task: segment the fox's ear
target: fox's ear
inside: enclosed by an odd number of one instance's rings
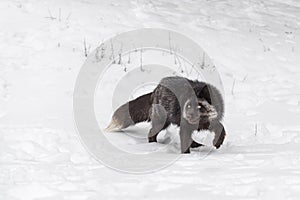
[[[211,91],[208,85],[206,83],[201,90],[198,96],[199,98],[203,98],[207,100],[207,102],[211,104],[212,100],[211,99],[211,94],[210,90]]]

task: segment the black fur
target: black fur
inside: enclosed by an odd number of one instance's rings
[[[221,123],[224,111],[224,106],[222,97],[219,91],[213,86],[204,82],[194,81],[181,77],[166,77],[161,80],[159,84],[152,93],[149,93],[139,97],[123,105],[116,110],[113,116],[111,124],[106,128],[109,130],[119,130],[143,121],[151,121],[152,125],[148,137],[149,142],[157,142],[157,136],[161,130],[166,129],[171,123],[180,126],[181,153],[190,153],[190,147],[193,148],[203,145],[192,140],[191,135],[194,130],[210,130],[216,133],[213,143],[216,148],[219,148],[222,144],[226,134],[223,126]]]

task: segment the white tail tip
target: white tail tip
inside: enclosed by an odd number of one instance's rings
[[[106,132],[112,132],[121,130],[122,126],[118,123],[117,124],[116,120],[113,119],[109,125],[103,130]]]

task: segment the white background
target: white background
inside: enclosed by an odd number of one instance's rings
[[[144,0],[137,1],[55,0],[51,1],[29,0],[1,0],[0,6],[0,199],[8,200],[25,199],[134,199],[219,199],[298,199],[300,195],[300,62],[300,3],[296,0],[211,1],[173,0],[148,1]],[[199,43],[217,66],[225,87],[227,138],[222,148],[212,153],[204,160],[199,157],[201,151],[194,151],[171,166],[154,174],[134,175],[120,173],[107,168],[97,162],[85,151],[75,130],[72,113],[72,94],[76,77],[85,59],[84,52],[84,39],[90,52],[104,40],[120,32],[144,27],[168,28],[189,36]]]

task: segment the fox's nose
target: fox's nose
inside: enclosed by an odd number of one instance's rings
[[[192,119],[195,118],[195,114],[194,113],[190,113],[189,117]]]
[[[199,114],[197,113],[191,112],[193,113],[189,113],[189,118],[191,119],[195,119],[199,118]]]

